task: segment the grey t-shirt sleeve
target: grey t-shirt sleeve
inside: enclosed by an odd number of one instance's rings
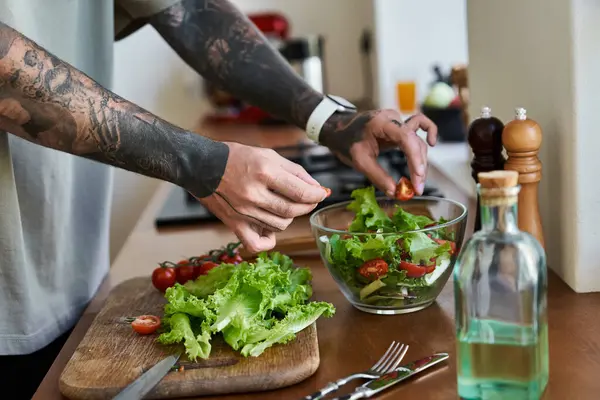
[[[168,8],[182,1],[183,0],[114,0],[114,19],[115,39],[119,40],[133,33],[145,25],[148,18],[163,11]]]

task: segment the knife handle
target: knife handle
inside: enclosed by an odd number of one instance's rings
[[[354,400],[361,399],[367,397],[368,393],[370,390],[365,387],[361,386],[357,388],[356,387],[355,391],[349,394],[339,397],[332,399],[335,400]]]
[[[301,400],[319,400],[321,399],[330,393],[338,390],[344,385],[352,380],[360,378],[369,379],[374,379],[374,375],[362,373],[356,373],[358,374],[353,374],[330,383],[320,390],[316,392],[311,395],[305,397]]]

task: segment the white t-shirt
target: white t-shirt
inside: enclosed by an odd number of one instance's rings
[[[112,182],[112,167],[36,145],[0,130],[0,355],[28,354],[44,347],[73,326],[97,290],[109,270],[109,225]],[[173,5],[176,0],[87,0],[0,0],[0,20],[39,44],[54,55],[76,67],[107,88],[111,87],[114,36],[134,18],[151,15]]]

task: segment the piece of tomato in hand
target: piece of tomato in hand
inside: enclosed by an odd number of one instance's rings
[[[330,196],[332,192],[333,191],[329,188],[322,186],[321,187],[326,191],[327,195],[326,193],[326,198],[329,197],[330,197]]]
[[[412,184],[408,178],[402,177],[399,181],[396,187],[395,198],[401,201],[405,201],[409,200],[414,197],[415,193],[414,188]]]
[[[381,259],[375,259],[365,262],[358,270],[359,274],[368,279],[373,281],[380,278],[388,273],[389,267],[385,260]]]
[[[147,335],[155,332],[161,325],[161,321],[159,317],[152,315],[143,315],[135,318],[131,323],[133,330],[142,335]]]
[[[152,276],[152,282],[155,287],[162,292],[165,292],[167,288],[171,287],[176,283],[177,279],[176,272],[174,267],[168,266],[168,263],[163,263],[157,268],[153,271]]]

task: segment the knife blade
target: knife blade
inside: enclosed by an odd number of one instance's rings
[[[139,377],[112,399],[114,400],[140,400],[158,384],[177,362],[181,353],[169,356],[159,362]]]
[[[357,388],[350,394],[332,400],[353,400],[372,397],[374,395],[404,380],[449,358],[448,353],[436,353],[436,354],[411,362],[400,367],[392,372],[370,381]]]

